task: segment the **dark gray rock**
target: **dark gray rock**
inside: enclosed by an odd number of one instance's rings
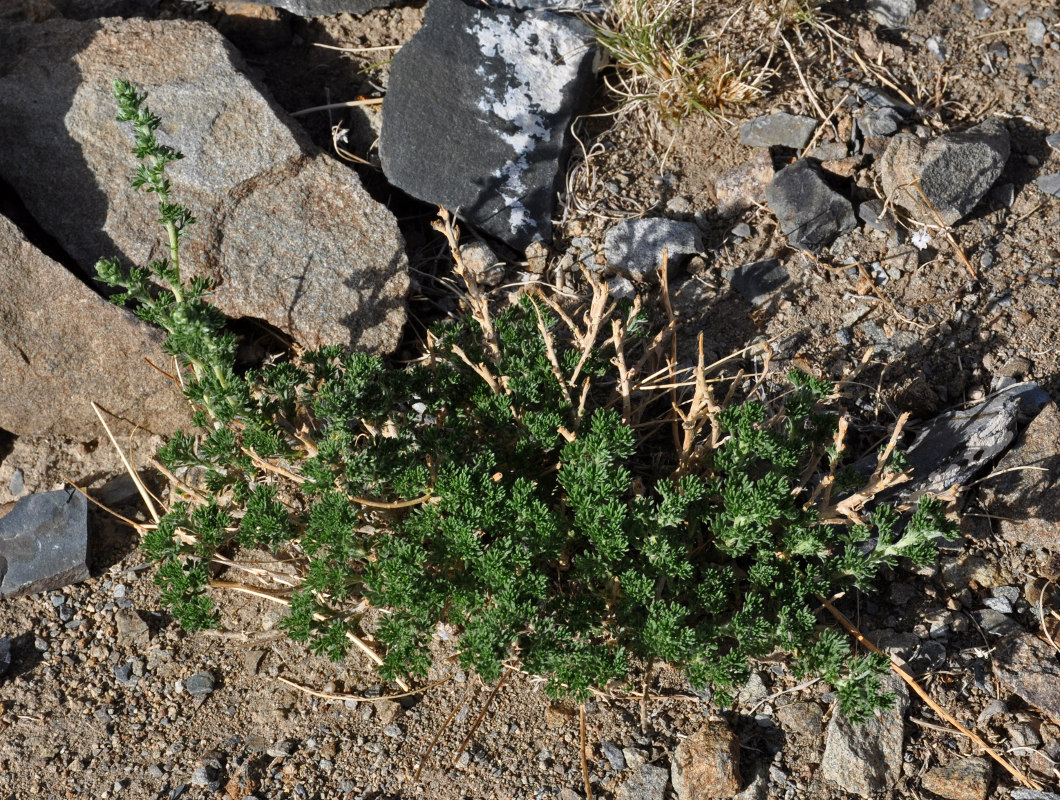
[[[87,579],[89,575],[86,559],[87,543],[87,500],[81,492],[61,490],[30,495],[19,500],[11,511],[0,520],[0,597],[7,598],[60,588]]]
[[[1060,197],[1060,173],[1054,173],[1052,174],[1042,175],[1037,178],[1035,182],[1039,189],[1045,193],[1056,197]]]
[[[700,229],[692,223],[657,218],[624,220],[613,225],[605,234],[605,257],[610,267],[636,281],[642,281],[659,269],[665,251],[670,262],[682,256],[702,252],[703,246]]]
[[[623,771],[626,767],[626,761],[622,751],[619,747],[612,742],[604,740],[600,742],[600,749],[602,754],[607,760],[612,771],[619,772]]]
[[[858,215],[865,223],[867,227],[885,233],[892,233],[897,229],[894,217],[890,210],[885,211],[881,202],[877,200],[868,200],[858,205]]]
[[[948,134],[926,141],[907,133],[897,134],[890,142],[880,161],[879,173],[886,196],[924,222],[937,223],[935,211],[945,224],[953,225],[972,211],[1002,173],[1010,152],[1009,132],[1000,120],[990,119],[962,133]],[[917,182],[931,206],[926,205],[916,187]]]
[[[894,28],[903,27],[911,20],[916,11],[916,0],[868,0],[866,8],[872,18],[882,26]]]
[[[12,663],[11,648],[11,639],[7,635],[0,638],[0,677],[4,676],[10,669]]]
[[[615,800],[664,800],[670,774],[668,770],[662,767],[647,764],[638,768],[631,777],[618,787]]]
[[[1022,631],[1021,626],[1009,617],[991,608],[985,608],[972,612],[980,628],[993,636],[1004,636]]]
[[[894,693],[896,697],[894,708],[877,713],[873,718],[861,724],[853,724],[837,710],[829,724],[821,767],[824,777],[838,784],[843,790],[867,797],[893,788],[901,774],[904,718],[909,706],[907,685],[891,673],[883,679],[885,690]]]
[[[972,408],[940,414],[923,429],[906,451],[907,460],[913,471],[913,485],[902,493],[906,496],[918,496],[926,492],[939,494],[956,485],[965,485],[982,469],[1000,455],[1015,438],[1020,421],[1036,414],[1050,398],[1034,382],[1014,385]]]
[[[1001,459],[994,471],[996,475],[985,482],[981,495],[981,501],[990,514],[996,518],[997,532],[1008,542],[1033,548],[1060,549],[1060,410],[1051,401],[1029,424],[1010,451]]]
[[[756,118],[742,124],[740,130],[741,143],[747,146],[757,147],[782,146],[798,150],[803,148],[809,143],[818,124],[815,118],[781,112]]]
[[[1023,788],[1012,789],[1011,800],[1060,800],[1060,794]]]
[[[868,137],[875,137],[890,136],[896,132],[903,121],[903,115],[893,107],[885,107],[874,109],[866,109],[856,115],[855,120],[863,136]]]
[[[1031,633],[1016,632],[1003,637],[997,642],[991,655],[994,674],[999,683],[1007,690],[1016,694],[1026,702],[1042,711],[1056,722],[1060,722],[1060,663],[1052,646]]]
[[[589,27],[575,19],[546,12],[530,14],[511,10],[474,7],[457,0],[431,0],[425,10],[423,26],[394,56],[385,102],[379,148],[383,171],[393,184],[422,200],[451,209],[478,228],[522,251],[533,242],[551,240],[551,217],[569,144],[569,124],[594,70],[594,49]]]
[[[123,664],[114,666],[114,674],[117,681],[121,684],[128,687],[133,687],[139,682],[139,676],[133,675],[133,666],[132,661],[128,661]]]
[[[757,306],[768,300],[769,296],[790,281],[789,273],[780,260],[773,258],[746,264],[725,273],[725,277],[733,288],[751,304]]]
[[[189,676],[185,681],[185,689],[192,697],[206,697],[214,691],[215,679],[211,672],[206,671],[202,671]]]
[[[812,252],[816,252],[827,246],[839,235],[854,229],[856,222],[851,202],[832,189],[825,180],[817,164],[810,159],[800,159],[776,173],[765,193],[768,206],[777,216],[782,230],[792,246]]]
[[[862,103],[873,109],[892,108],[904,116],[912,114],[914,110],[914,106],[875,86],[859,83],[853,83],[852,85]]]
[[[1049,147],[1056,151],[1060,151],[1060,133],[1054,133],[1047,136],[1045,141]]]
[[[186,158],[167,169],[175,201],[188,205],[200,222],[190,228],[182,259],[185,276],[203,275],[214,283],[210,301],[229,317],[254,317],[282,329],[307,348],[333,343],[376,352],[390,352],[400,340],[408,279],[404,243],[392,214],[367,194],[354,171],[323,152],[246,74],[244,60],[219,32],[203,22],[109,18],[85,22],[57,19],[34,25],[0,25],[0,173],[14,188],[33,216],[88,275],[99,258],[113,256],[139,266],[168,255],[153,198],[128,186],[135,165],[130,128],[116,124],[112,82],[120,75],[149,93],[148,105],[164,119],[158,138],[184,152]]]

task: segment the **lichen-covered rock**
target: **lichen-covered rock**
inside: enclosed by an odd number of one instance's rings
[[[451,209],[481,230],[523,252],[532,242],[551,240],[551,217],[570,139],[569,124],[594,68],[594,48],[588,26],[573,18],[547,12],[527,13],[505,8],[495,9],[454,0],[432,0],[426,7],[422,29],[394,56],[383,113],[379,152],[384,173],[393,184],[422,200]]]

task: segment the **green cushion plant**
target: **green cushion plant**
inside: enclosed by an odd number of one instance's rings
[[[142,547],[155,562],[164,604],[191,631],[215,625],[218,613],[208,594],[214,556],[240,548],[262,548],[296,557],[303,568],[283,625],[291,637],[336,660],[344,657],[359,626],[358,604],[386,609],[374,637],[385,647],[379,671],[387,680],[428,673],[428,643],[440,622],[457,629],[461,664],[493,682],[509,664],[545,678],[549,693],[584,699],[592,689],[627,680],[636,661],[674,663],[695,687],[711,686],[723,695],[747,675],[748,659],[781,650],[794,654],[795,670],[823,676],[836,687],[845,714],[861,719],[888,702],[878,683],[885,659],[852,656],[842,635],[817,623],[815,597],[855,586],[867,590],[881,568],[907,557],[919,564],[934,558],[936,538],[955,534],[939,500],[925,497],[908,520],[884,504],[865,516],[859,512],[880,488],[898,479],[878,467],[868,489],[833,500],[843,447],[831,385],[794,371],[783,388],[761,380],[755,391],[776,390],[774,399],[716,402],[703,360],[677,382],[673,365],[650,375],[673,330],[653,335],[640,302],[616,303],[590,275],[592,296],[581,320],[542,292],[494,315],[457,255],[457,273],[466,281],[468,313],[433,328],[423,357],[410,366],[393,366],[380,357],[329,347],[246,373],[236,370],[236,340],[208,299],[208,284],[181,278],[179,246],[193,215],[172,201],[165,168],[182,155],[156,141],[158,122],[132,84],[117,81],[118,120],[133,123],[139,166],[133,184],[157,195],[169,257],[128,272],[115,260],[98,262],[98,274],[139,316],[167,330],[166,348],[178,360],[199,433],[176,432],[158,456],[170,470],[198,474],[204,500],[174,500],[158,525],[145,533]],[[446,219],[442,227],[457,254],[455,227]]]

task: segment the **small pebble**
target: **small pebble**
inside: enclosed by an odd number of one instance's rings
[[[1027,37],[1031,44],[1037,46],[1041,46],[1044,42],[1044,38],[1047,32],[1047,29],[1042,19],[1037,17],[1031,17],[1026,20],[1025,27]]]
[[[971,6],[976,20],[980,21],[984,21],[990,17],[993,14],[994,10],[985,0],[972,0]]]
[[[192,675],[185,680],[184,685],[185,690],[193,697],[206,697],[214,691],[215,679],[211,672],[203,671]]]
[[[733,235],[740,238],[748,238],[752,232],[748,223],[741,223],[733,227],[732,232]]]

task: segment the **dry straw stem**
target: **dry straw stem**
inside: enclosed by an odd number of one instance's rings
[[[817,595],[818,599],[847,632],[851,635],[864,647],[873,652],[887,657],[891,668],[931,709],[960,733],[969,738],[1024,786],[1041,792],[1042,786],[1024,775],[999,753],[988,745],[983,739],[960,723],[959,721],[932,699],[914,678],[885,653],[870,642],[864,636],[837,608],[822,595]]]

